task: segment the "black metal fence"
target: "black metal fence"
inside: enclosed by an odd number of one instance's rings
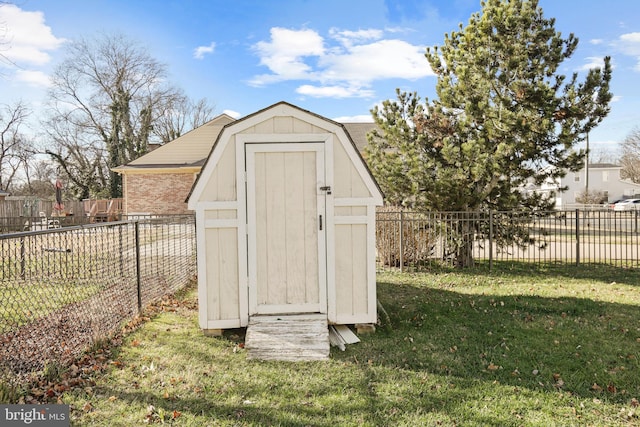
[[[40,370],[49,362],[65,364],[74,359],[93,343],[110,335],[153,300],[183,287],[196,276],[195,223],[193,216],[174,216],[68,227],[0,235],[0,381],[2,372],[22,373]]]
[[[49,362],[67,363],[94,342],[109,335],[153,300],[182,287],[196,276],[195,225],[193,216],[172,216],[47,229],[0,235],[0,380],[3,372],[25,373],[41,369]],[[619,212],[608,210],[579,210],[540,212],[534,215],[514,212],[451,212],[429,213],[404,212],[385,208],[377,212],[377,247],[379,268],[419,269],[432,263],[455,263],[461,247],[466,245],[472,259],[490,263],[497,260],[532,262],[558,262],[577,265],[584,263],[606,263],[630,267],[640,267],[640,212]]]
[[[468,254],[474,261],[479,260],[492,264],[495,260],[545,263],[554,262],[579,265],[583,263],[607,263],[621,266],[640,267],[640,211],[586,210],[574,210],[531,213],[505,212],[442,212],[422,213],[401,211],[384,207],[377,212],[377,238],[378,264],[380,268],[418,269],[431,263],[456,264],[463,245],[468,245]]]

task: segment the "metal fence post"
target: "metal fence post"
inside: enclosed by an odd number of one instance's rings
[[[490,273],[492,271],[493,263],[493,211],[489,211],[489,269]]]
[[[124,276],[124,258],[123,237],[123,228],[124,228],[122,225],[118,226],[119,234],[118,233],[119,239],[118,238],[119,247],[119,258],[120,274],[123,278]]]
[[[400,250],[399,256],[400,270],[402,273],[403,269],[404,259],[403,260],[404,248],[404,243],[403,239],[404,229],[404,223],[403,212],[401,209],[400,214],[400,224],[399,245],[399,252]]]
[[[580,265],[580,227],[579,225],[580,213],[579,209],[575,209],[575,226],[576,248],[576,265]]]
[[[21,279],[24,279],[25,275],[25,252],[24,237],[20,237],[20,275]]]
[[[141,285],[140,262],[140,250],[139,227],[139,221],[135,221],[134,224],[135,246],[136,264],[136,275],[137,295],[138,313],[142,315],[142,298]]]

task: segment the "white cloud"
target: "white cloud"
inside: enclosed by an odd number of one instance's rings
[[[602,39],[592,39],[588,42],[594,45],[599,45],[603,43],[605,41]]]
[[[258,86],[272,82],[308,78],[313,69],[303,61],[305,57],[318,57],[324,54],[323,39],[314,30],[293,30],[277,27],[270,30],[271,38],[269,42],[261,41],[255,44],[254,48],[260,58],[260,64],[267,66],[273,74],[257,76],[250,82]]]
[[[45,73],[40,71],[26,70],[17,70],[15,74],[15,80],[19,82],[26,83],[31,86],[38,87],[49,87],[51,84],[50,77]]]
[[[216,44],[215,42],[211,42],[208,46],[200,46],[195,49],[194,50],[193,57],[196,59],[203,59],[206,54],[210,54],[214,52],[215,50]]]
[[[578,68],[578,71],[587,71],[596,68],[601,68],[601,70],[604,66],[604,58],[600,57],[589,57],[585,58],[586,63],[582,65],[582,66]]]
[[[326,67],[323,77],[329,80],[344,80],[361,84],[369,83],[375,80],[397,78],[416,79],[433,74],[424,56],[424,49],[410,44],[404,41],[393,40],[382,40],[367,44],[354,46],[343,52],[330,54],[320,60],[321,65]]]
[[[282,81],[299,80],[320,83],[315,85],[311,84],[304,84],[298,87],[297,92],[303,95],[338,98],[355,97],[370,97],[374,95],[370,87],[375,80],[400,78],[407,79],[419,79],[433,74],[424,56],[424,47],[416,46],[398,39],[384,39],[384,30],[370,29],[352,31],[333,28],[329,31],[329,39],[325,40],[320,34],[311,29],[293,30],[276,27],[271,29],[271,41],[262,41],[255,44],[254,49],[260,59],[260,64],[269,68],[269,73],[255,76],[248,84],[261,86]]]
[[[33,12],[25,11],[12,4],[3,4],[0,8],[0,22],[6,26],[5,40],[7,45],[2,46],[2,53],[6,58],[15,63],[21,64],[42,65],[50,62],[51,58],[47,51],[57,50],[66,40],[53,36],[50,27],[45,24],[44,14],[40,12]]]
[[[339,123],[352,123],[356,122],[361,123],[373,123],[373,119],[371,115],[357,115],[353,116],[342,116],[331,119]]]
[[[344,30],[339,30],[335,28],[331,28],[329,31],[330,36],[345,46],[352,46],[354,43],[363,42],[367,40],[377,40],[381,38],[384,34],[382,30],[375,29],[361,30],[356,31]]]
[[[618,40],[616,44],[619,49],[624,53],[628,55],[636,56],[640,56],[640,32],[634,32],[621,35]]]
[[[318,98],[326,97],[335,98],[370,97],[374,95],[373,91],[369,89],[357,87],[331,86],[323,86],[303,85],[296,89],[297,93]]]

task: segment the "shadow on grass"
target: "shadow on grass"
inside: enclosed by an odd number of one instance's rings
[[[549,276],[573,279],[581,279],[605,283],[615,282],[634,286],[640,286],[640,268],[624,267],[603,263],[593,263],[577,265],[557,262],[547,262],[541,263],[513,261],[494,261],[491,269],[487,260],[476,261],[475,267],[462,269],[438,264],[432,264],[423,266],[418,270],[425,273],[439,274],[452,273],[473,277],[479,276],[486,277],[516,277],[520,278],[530,276],[548,277]]]
[[[639,310],[637,306],[567,297],[548,298],[532,295],[473,295],[419,283],[403,283],[404,274],[378,283],[379,298],[390,317],[390,323],[342,352],[333,348],[330,362],[293,363],[249,361],[239,346],[243,331],[230,331],[225,338],[205,338],[195,324],[195,311],[186,316],[165,313],[136,333],[137,346],[125,346],[119,354],[126,364],[112,373],[111,379],[99,385],[96,413],[83,416],[84,425],[95,425],[96,418],[107,419],[103,425],[143,424],[147,414],[157,423],[161,414],[169,424],[173,410],[182,412],[175,425],[281,425],[285,426],[384,425],[625,425],[617,414],[634,398],[640,398],[639,362],[640,348]],[[120,414],[128,414],[127,420],[114,423]],[[146,370],[152,361],[157,369]],[[115,396],[113,403],[107,401],[106,396]]]
[[[623,403],[640,396],[640,361],[640,311],[637,306],[596,301],[580,298],[544,298],[535,296],[513,295],[509,296],[471,295],[444,290],[393,283],[378,283],[379,299],[389,314],[391,323],[377,332],[374,338],[367,338],[344,353],[335,352],[334,357],[342,361],[354,358],[370,360],[377,365],[448,376],[466,381],[487,381],[515,387],[550,392],[568,392],[573,396],[604,399],[613,402]]]

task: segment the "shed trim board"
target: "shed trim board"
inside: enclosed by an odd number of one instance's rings
[[[226,125],[219,134],[188,197],[188,208],[196,211],[198,252],[198,296],[200,301],[199,322],[202,329],[227,329],[249,325],[249,318],[254,316],[293,313],[325,315],[331,324],[376,323],[376,291],[375,291],[375,206],[383,204],[379,187],[342,125],[283,102]],[[304,275],[317,277],[289,290],[286,277],[281,285],[276,285],[276,292],[258,282],[266,277],[279,277],[284,268],[294,282]],[[266,238],[265,229],[285,230],[289,237]],[[288,258],[284,247],[290,244],[295,255]],[[284,286],[288,290],[282,294],[277,286]],[[264,219],[270,209],[272,219]],[[266,169],[274,175],[262,175]],[[318,226],[322,214],[322,229]],[[302,270],[298,264],[306,263]],[[273,273],[266,273],[273,266]]]

